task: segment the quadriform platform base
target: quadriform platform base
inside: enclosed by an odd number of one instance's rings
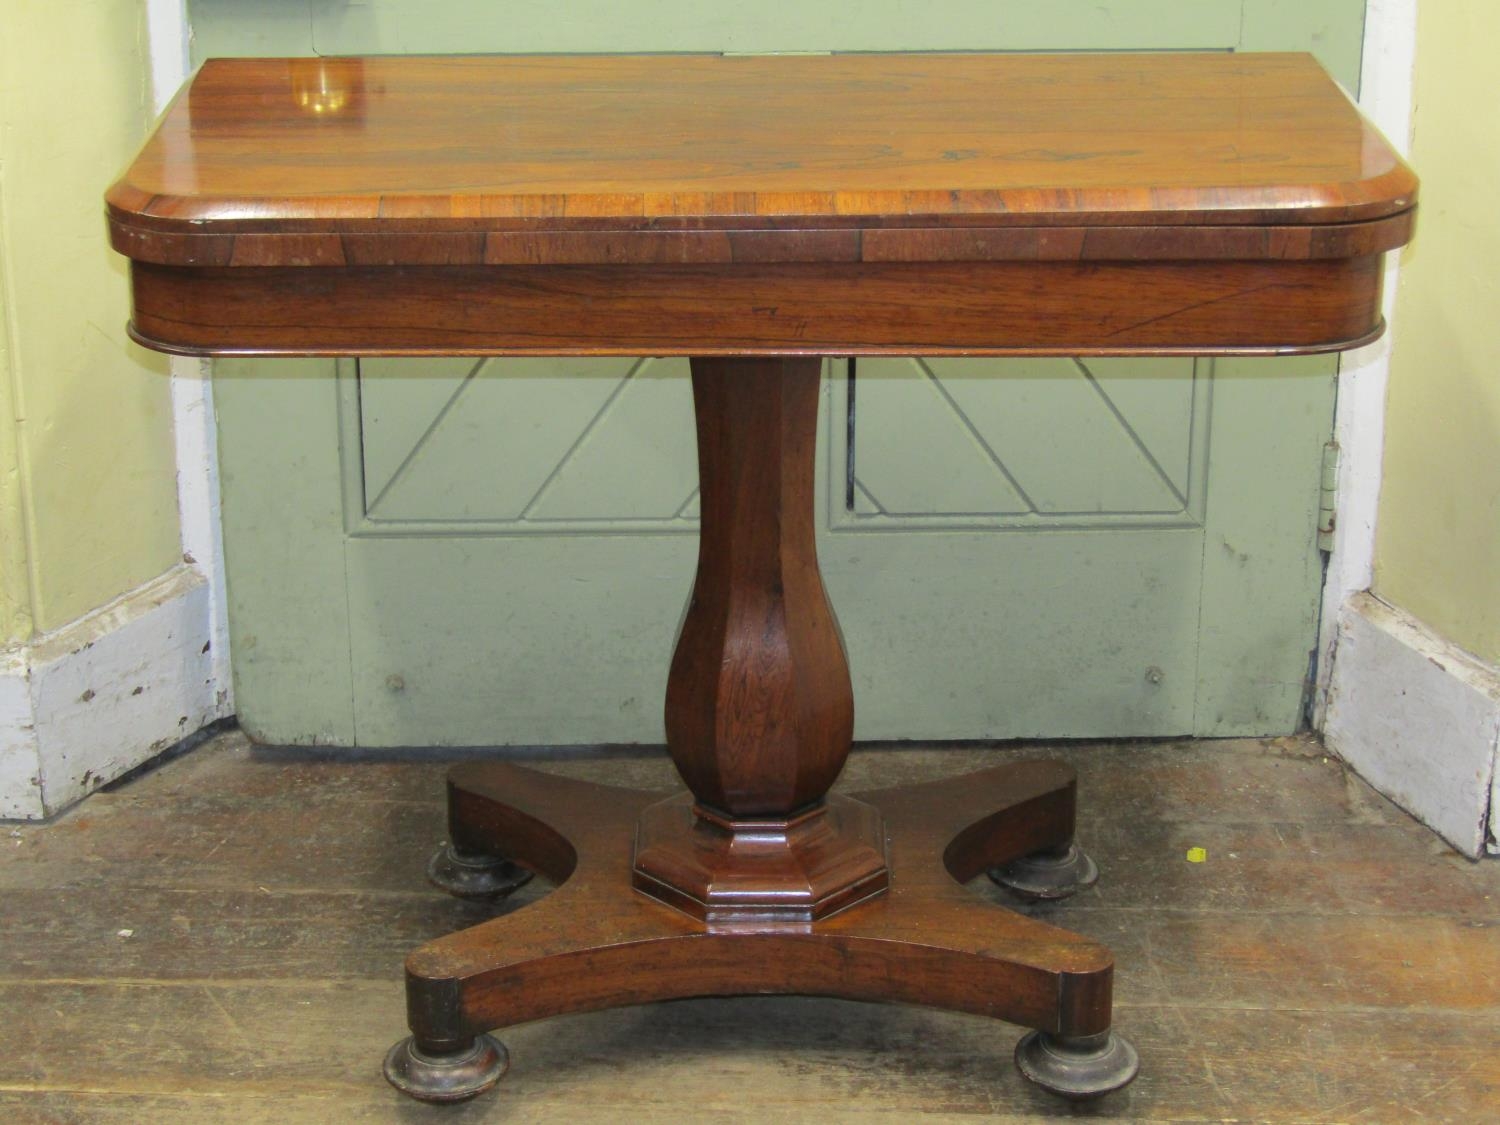
[[[1410,236],[1416,179],[1306,55],[773,57],[653,56],[215,60],[205,65],[108,198],[112,243],[132,260],[133,334],[152,348],[198,355],[675,355],[691,357],[703,513],[697,574],[667,682],[665,740],[687,789],[675,795],[606,789],[499,764],[461,765],[450,774],[450,842],[429,869],[454,894],[501,897],[538,871],[558,888],[527,908],[421,947],[407,961],[410,1031],[385,1060],[389,1081],[417,1099],[458,1101],[495,1085],[508,1058],[489,1030],[549,1016],[675,997],[796,992],[947,1007],[1032,1027],[1015,1054],[1023,1076],[1063,1096],[1100,1096],[1131,1081],[1137,1055],[1111,1027],[1112,957],[1096,943],[979,901],[959,884],[983,872],[1026,898],[1063,898],[1098,876],[1074,842],[1074,776],[1061,764],[1031,761],[907,790],[829,796],[850,749],[854,709],[844,646],[817,567],[813,495],[816,419],[823,357],[858,355],[1270,354],[1344,349],[1379,334],[1381,255]]]
[[[1135,1072],[1133,1051],[1110,1032],[1111,955],[1095,942],[986,903],[960,884],[1021,855],[1071,842],[1075,795],[1073,771],[1060,763],[1034,760],[932,784],[854,795],[883,820],[892,880],[889,889],[819,921],[701,921],[631,887],[632,841],[642,814],[672,794],[596,786],[506,764],[466,763],[449,773],[450,830],[457,847],[481,861],[518,860],[560,886],[529,907],[422,946],[407,961],[409,1013],[413,1036],[395,1049],[386,1073],[404,1091],[433,1101],[470,1096],[496,1083],[503,1071],[503,1052],[457,1085],[448,1076],[453,1060],[470,1058],[482,1033],[546,1016],[681,997],[789,993],[922,1004],[980,1014],[1039,1029],[1042,1042],[1086,1060],[1026,1073],[1057,1092],[1078,1096],[1104,1093],[1128,1082]]]

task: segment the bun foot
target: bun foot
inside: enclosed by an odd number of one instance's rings
[[[1032,901],[1047,901],[1065,899],[1095,884],[1099,876],[1097,865],[1074,843],[1064,847],[1035,852],[988,871],[991,880],[1020,897]]]
[[[1084,1036],[1059,1036],[1034,1030],[1020,1040],[1015,1051],[1016,1065],[1024,1077],[1043,1089],[1066,1098],[1082,1100],[1099,1097],[1125,1087],[1136,1077],[1139,1066],[1138,1054],[1129,1042],[1112,1031]]]
[[[408,1037],[395,1044],[387,1054],[383,1068],[386,1079],[400,1092],[421,1101],[443,1103],[467,1100],[492,1088],[506,1072],[509,1064],[508,1053],[503,1045],[489,1034],[476,1036],[470,1045],[453,1052],[427,1052],[418,1047],[414,1037]]]
[[[463,899],[492,900],[507,896],[531,880],[533,873],[501,857],[461,853],[449,843],[440,848],[428,864],[427,877],[430,882],[452,895]]]

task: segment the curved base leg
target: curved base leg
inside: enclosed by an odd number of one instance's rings
[[[411,1035],[396,1043],[386,1055],[383,1070],[387,1081],[398,1090],[418,1100],[441,1103],[464,1101],[488,1090],[502,1078],[509,1066],[508,1054],[504,1046],[491,1036],[484,1034],[475,1037],[470,1043],[448,1051],[424,1050]]]
[[[1136,1077],[1139,1067],[1138,1053],[1128,1041],[1111,1030],[1087,1036],[1062,1036],[1034,1030],[1020,1040],[1015,1051],[1016,1065],[1025,1078],[1051,1093],[1077,1100],[1096,1098],[1125,1087]]]
[[[501,857],[460,852],[451,844],[444,844],[428,863],[426,873],[429,882],[456,897],[473,900],[495,900],[504,898],[530,881],[533,873]]]
[[[1100,873],[1093,860],[1073,842],[1063,847],[1045,849],[990,869],[987,874],[992,881],[1021,898],[1030,901],[1054,901],[1068,898],[1096,884]]]
[[[1072,840],[1075,782],[1068,766],[1042,761],[1018,763],[938,783],[857,795],[884,817],[889,843],[890,889],[822,919],[789,920],[762,916],[707,921],[638,891],[631,886],[632,831],[642,811],[664,795],[588,784],[499,763],[468,763],[449,773],[453,838],[471,852],[509,856],[558,884],[557,890],[519,910],[424,945],[407,959],[408,1016],[418,1048],[409,1062],[396,1051],[397,1073],[419,1075],[409,1092],[421,1098],[431,1056],[494,1029],[551,1016],[676,998],[757,994],[797,994],[910,1003],[984,1015],[1039,1029],[1061,1044],[1081,1044],[1110,1034],[1113,960],[1108,950],[1094,941],[986,902],[960,885],[991,868]],[[1103,1092],[1102,1078],[1084,1079]]]

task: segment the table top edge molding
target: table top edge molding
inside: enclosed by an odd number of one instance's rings
[[[630,230],[562,229],[551,226],[511,230],[458,228],[427,230],[378,223],[354,230],[218,232],[208,226],[177,232],[110,219],[113,248],[133,260],[184,267],[269,266],[342,267],[352,265],[589,265],[705,262],[1046,261],[1235,260],[1311,260],[1355,257],[1395,249],[1410,240],[1416,211],[1410,208],[1382,218],[1350,223],[1251,225],[960,226],[818,226],[766,229],[651,228]]]

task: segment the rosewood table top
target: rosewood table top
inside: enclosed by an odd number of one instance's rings
[[[1091,55],[599,56],[382,57],[363,59],[216,59],[207,63],[109,198],[120,223],[199,232],[298,229],[428,229],[434,219],[470,229],[626,230],[656,227],[744,228],[911,225],[1109,225],[1123,223],[1339,223],[1384,217],[1411,207],[1416,186],[1410,173],[1308,55],[1095,54]]]
[[[107,198],[113,244],[138,264],[136,332],[148,343],[183,352],[711,354],[1113,352],[1316,350],[1344,346],[1378,331],[1376,255],[1409,239],[1417,180],[1311,57],[1293,54],[913,55],[802,56],[542,56],[212,60],[203,67]],[[273,299],[230,336],[207,325],[213,304],[258,304],[268,293],[236,268],[340,270],[297,282],[301,307],[334,289],[344,314],[305,324]],[[504,287],[510,331],[439,308],[480,282]],[[423,311],[412,323],[391,323],[390,266],[445,267],[402,294]],[[645,329],[637,305],[602,299],[632,272],[657,311]],[[901,292],[920,272],[925,287],[966,292],[946,313]],[[1054,290],[1044,319],[1001,298],[1021,285]],[[589,331],[559,331],[560,307],[582,301],[596,307]],[[1152,263],[1155,292],[1118,304]],[[714,304],[716,326],[699,310],[673,310],[683,300]],[[181,270],[199,271],[197,297],[184,294]],[[1290,298],[1302,306],[1297,324],[1276,310]],[[863,310],[850,310],[848,287],[858,281]],[[575,269],[573,275],[526,273],[521,267]]]

